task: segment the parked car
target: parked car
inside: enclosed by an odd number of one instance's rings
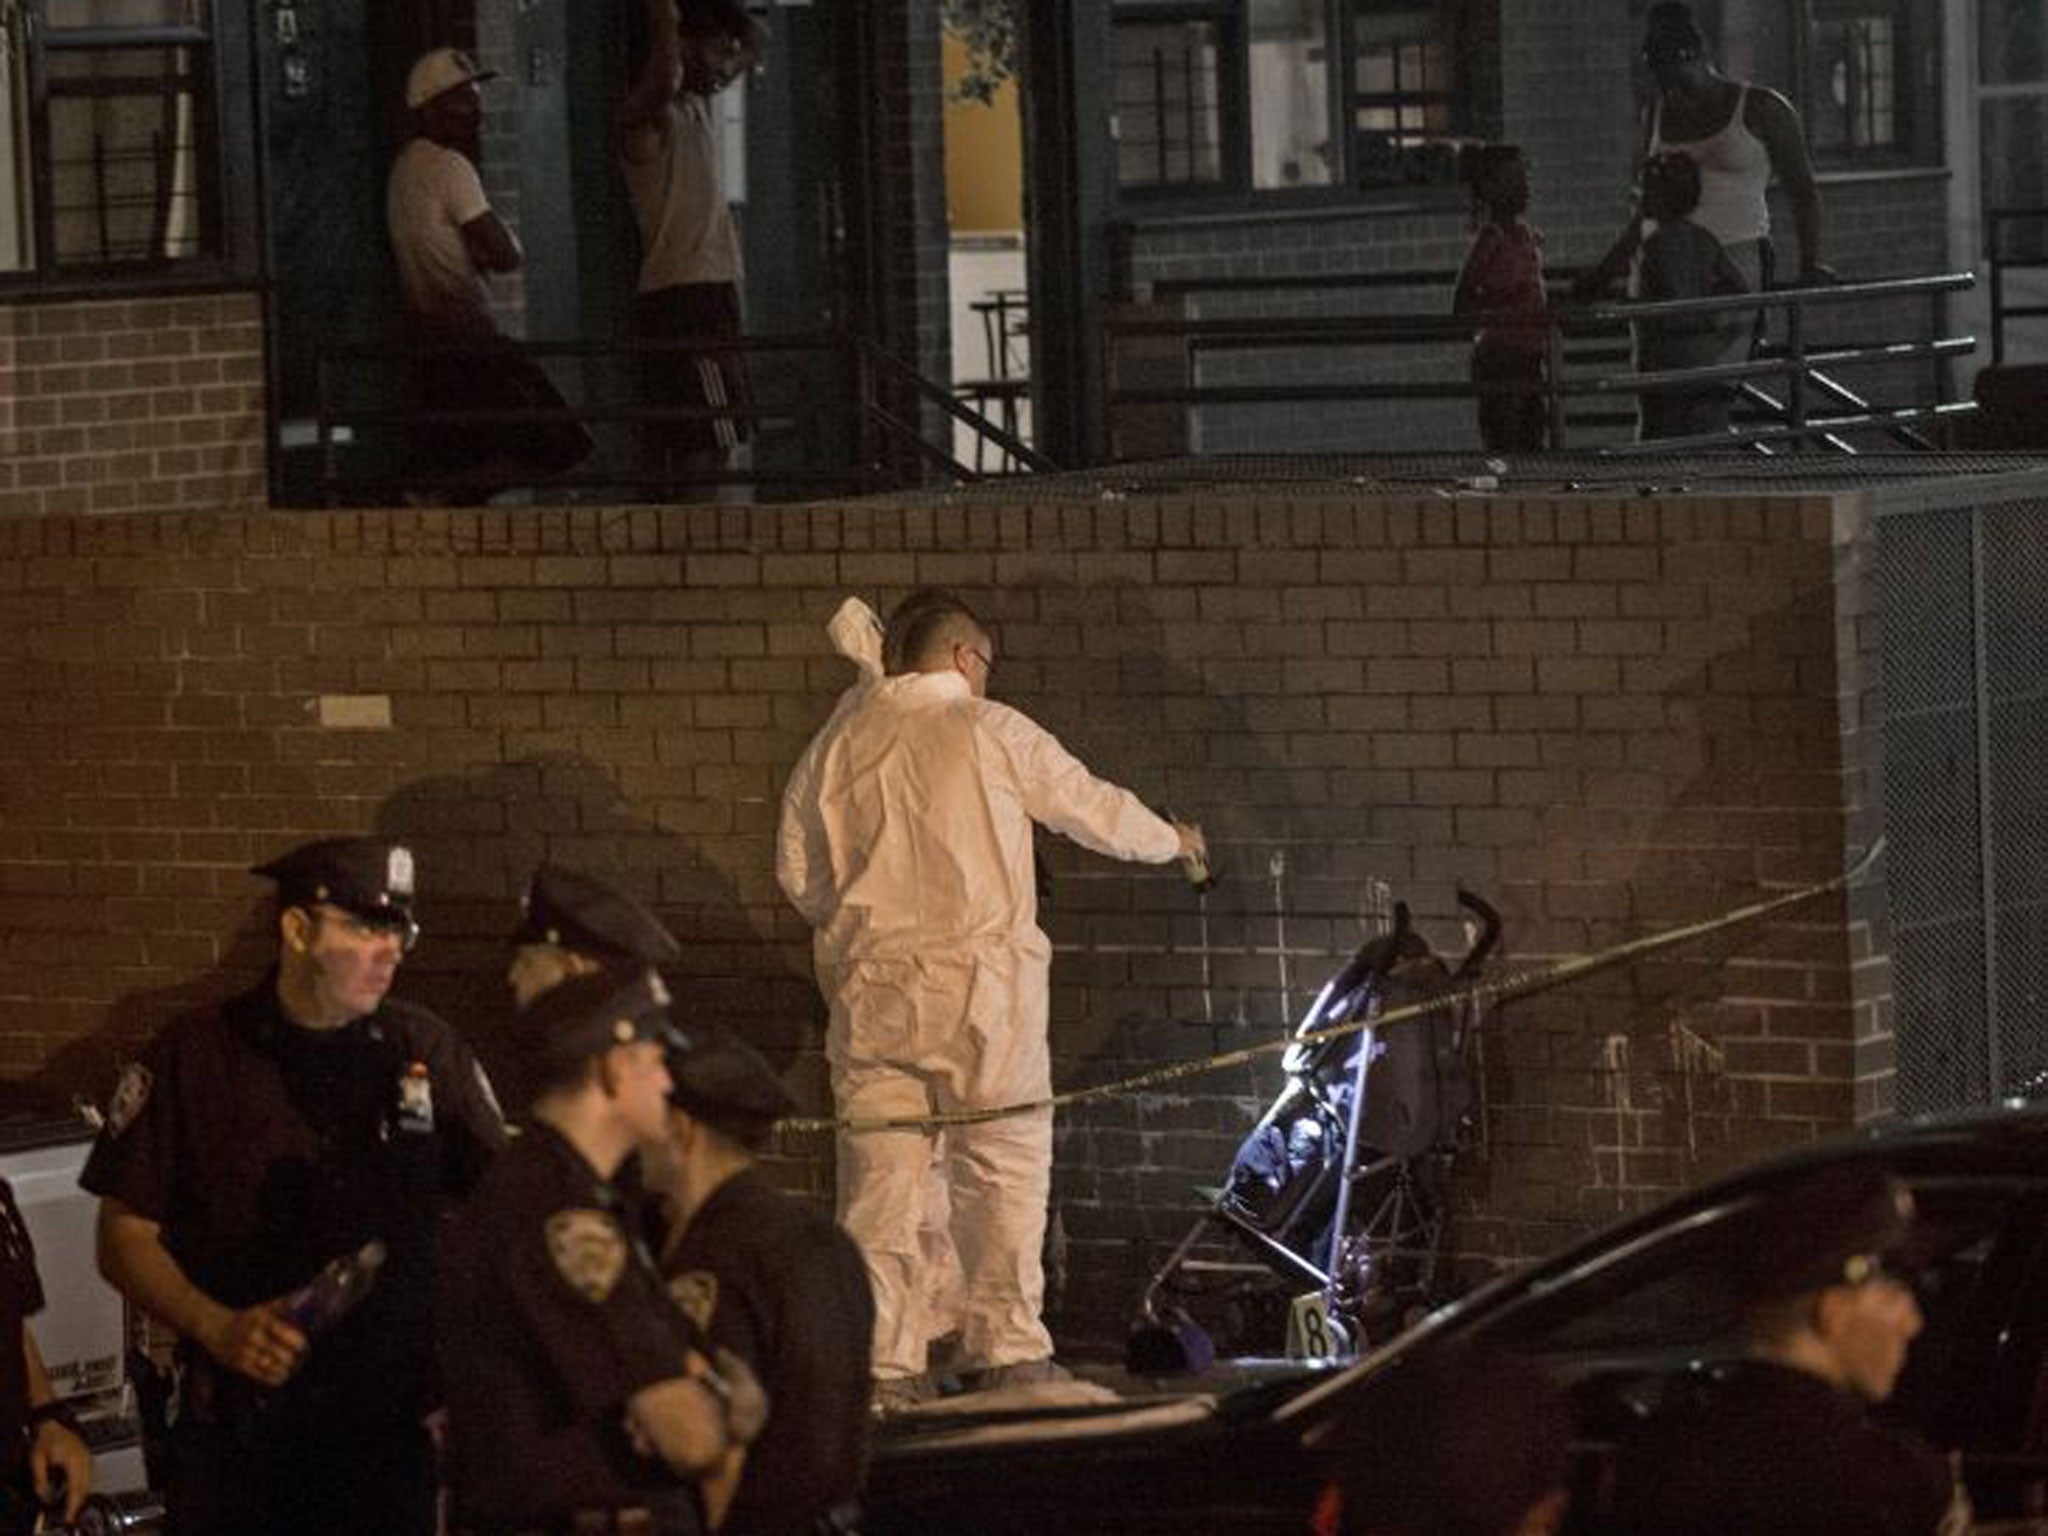
[[[871,1536],[1086,1536],[1302,1534],[1322,1483],[1310,1443],[1334,1422],[1370,1418],[1404,1368],[1451,1344],[1476,1343],[1537,1359],[1565,1385],[1574,1409],[1581,1523],[1614,1442],[1668,1393],[1741,1354],[1737,1307],[1716,1276],[1755,1240],[1759,1212],[1787,1185],[1830,1163],[1875,1159],[1913,1185],[1933,1261],[1921,1288],[1926,1325],[1884,1416],[1960,1452],[1980,1519],[2010,1518],[2043,1507],[2048,1478],[2048,1105],[1912,1123],[1802,1149],[1688,1193],[1534,1266],[1478,1289],[1347,1368],[1245,1363],[1179,1382],[1118,1380],[1114,1402],[977,1409],[970,1399],[885,1420],[871,1474],[866,1527]]]

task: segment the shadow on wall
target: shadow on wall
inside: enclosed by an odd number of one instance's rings
[[[1142,584],[1034,585],[962,594],[991,615],[1001,659],[992,691],[1046,727],[1095,772],[1205,827],[1219,884],[1200,899],[1175,864],[1150,866],[1105,860],[1052,833],[1038,839],[1047,882],[1040,922],[1054,942],[1051,1023],[1055,1089],[1070,1089],[1284,1037],[1329,974],[1389,919],[1393,898],[1409,900],[1431,936],[1459,950],[1454,890],[1462,880],[1484,891],[1495,874],[1492,849],[1452,850],[1447,836],[1412,838],[1406,776],[1374,770],[1360,737],[1307,746],[1290,762],[1284,745],[1331,732],[1316,666],[1265,658],[1243,647],[1175,659],[1171,630],[1187,625]],[[1047,1317],[1063,1343],[1118,1341],[1152,1272],[1181,1237],[1283,1081],[1278,1055],[1191,1075],[1162,1089],[1079,1106],[1057,1117]],[[1264,606],[1228,618],[1274,619]]]
[[[275,961],[277,938],[275,902],[266,895],[258,899],[227,941],[222,960],[199,975],[166,987],[137,990],[115,999],[92,1032],[66,1041],[28,1078],[0,1084],[0,1111],[65,1116],[86,1107],[103,1110],[122,1071],[165,1024],[186,1013],[215,1005],[253,986]],[[251,875],[252,892],[268,883]]]
[[[550,756],[413,781],[392,793],[376,811],[375,831],[410,843],[419,858],[423,939],[401,979],[402,994],[442,1015],[468,1039],[496,1080],[513,1083],[510,996],[504,978],[526,881],[539,863],[554,862],[601,878],[649,905],[678,938],[684,958],[667,973],[681,1023],[711,1015],[735,1027],[764,1052],[805,1103],[819,1102],[814,1071],[799,1060],[817,1045],[789,1001],[808,980],[763,958],[775,953],[751,924],[736,887],[687,837],[669,832],[635,809],[617,783],[595,764],[575,756]]]
[[[1506,1006],[1488,1040],[1489,1166],[1538,1226],[1553,1223],[1560,1238],[1636,1210],[1779,1149],[1849,1128],[1853,1114],[1853,1025],[1845,905],[1839,896],[1760,926],[1738,926]],[[1541,832],[1554,876],[1507,884],[1502,902],[1533,966],[1688,926],[1839,873],[1862,849],[1844,850],[1843,782],[1855,769],[1834,712],[1835,585],[1819,564],[1796,572],[1756,570],[1749,613],[1670,626],[1695,632],[1694,651],[1636,658],[1613,719],[1582,721],[1546,769],[1558,776]],[[1501,1268],[1527,1257],[1528,1243],[1496,1234]],[[1752,562],[1785,553],[1758,543]],[[1561,1140],[1577,1154],[1559,1162]]]
[[[668,976],[681,1020],[713,1016],[736,1027],[765,1053],[807,1106],[829,1103],[818,1055],[817,1009],[809,975],[756,931],[731,882],[683,838],[633,812],[617,784],[588,760],[558,757],[479,768],[473,772],[420,779],[398,788],[378,808],[371,832],[408,843],[418,859],[421,942],[400,971],[395,994],[442,1016],[470,1043],[498,1084],[510,1083],[510,998],[504,978],[521,896],[533,867],[546,860],[581,869],[623,888],[651,906],[679,939],[685,956]],[[171,1018],[221,1001],[255,984],[274,961],[276,936],[273,903],[264,893],[234,932],[219,963],[189,980],[127,994],[114,1001],[92,1033],[65,1042],[30,1078],[0,1084],[0,1109],[61,1116],[77,1103],[103,1106],[122,1068]],[[267,883],[251,875],[251,892],[267,891]]]

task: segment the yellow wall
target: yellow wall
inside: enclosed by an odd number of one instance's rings
[[[966,66],[966,46],[950,34],[944,38],[944,75],[948,96],[944,120],[947,202],[951,228],[956,232],[1020,231],[1022,227],[1022,160],[1019,106],[1014,83],[1005,82],[992,104],[952,101],[951,92]]]

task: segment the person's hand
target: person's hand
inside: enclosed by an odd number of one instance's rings
[[[1170,822],[1179,838],[1179,855],[1184,858],[1192,856],[1207,862],[1207,849],[1205,836],[1199,824],[1175,820]]]
[[[61,1496],[62,1522],[68,1526],[77,1520],[91,1488],[91,1454],[83,1440],[66,1425],[52,1418],[38,1422],[31,1445],[30,1462],[33,1487],[38,1499],[47,1509]]]
[[[713,1368],[725,1385],[724,1399],[728,1434],[737,1445],[751,1444],[767,1421],[770,1405],[767,1395],[758,1378],[746,1361],[731,1350],[721,1346],[714,1348]]]
[[[231,1312],[209,1335],[199,1340],[211,1356],[223,1366],[266,1387],[280,1387],[295,1373],[309,1344],[305,1334],[285,1319],[271,1302]]]

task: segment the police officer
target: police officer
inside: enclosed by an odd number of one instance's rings
[[[0,1529],[33,1529],[41,1506],[60,1510],[66,1523],[76,1519],[90,1488],[91,1457],[69,1408],[56,1395],[27,1319],[43,1308],[44,1298],[30,1236],[9,1184],[0,1179],[0,1439],[5,1488],[0,1494]]]
[[[772,1404],[768,1422],[751,1448],[737,1495],[722,1529],[733,1536],[805,1536],[853,1529],[865,1461],[874,1305],[864,1263],[854,1242],[822,1211],[773,1187],[754,1166],[776,1120],[792,1112],[790,1096],[760,1055],[727,1030],[702,1033],[670,1057],[669,1157],[651,1176],[665,1185],[673,1218],[660,1261],[671,1294],[716,1345],[727,1347],[752,1364]]]
[[[1922,1320],[1911,1286],[1917,1257],[1912,1195],[1878,1165],[1851,1163],[1817,1173],[1772,1199],[1735,1260],[1748,1336],[1746,1357],[1660,1413],[1618,1458],[1614,1529],[1626,1536],[1921,1536],[1967,1529],[1970,1510],[1943,1455],[1914,1437],[1873,1423],[1866,1410],[1889,1397]]]
[[[483,1536],[531,1532],[560,1536],[690,1536],[707,1528],[739,1477],[743,1448],[758,1430],[765,1406],[750,1372],[727,1356],[707,1362],[696,1331],[666,1295],[615,1176],[635,1151],[662,1140],[667,1109],[668,994],[654,971],[624,967],[564,980],[539,999],[520,1021],[532,1100],[530,1122],[445,1233],[437,1301],[438,1341],[447,1393],[455,1528]]]
[[[98,1238],[101,1273],[130,1300],[178,1334],[179,1394],[169,1445],[166,1512],[172,1533],[431,1533],[437,1478],[424,1419],[433,1409],[430,1329],[432,1229],[450,1202],[470,1189],[506,1135],[493,1093],[468,1049],[439,1018],[387,996],[415,936],[413,856],[400,843],[353,837],[306,844],[256,869],[277,883],[278,962],[254,989],[170,1023],[121,1078],[81,1183],[101,1197]],[[315,1342],[293,1293],[373,1240],[389,1255],[367,1300]]]
[[[524,1010],[543,992],[569,976],[589,974],[612,964],[628,963],[658,969],[680,960],[681,947],[656,916],[632,898],[587,875],[554,865],[542,865],[532,874],[523,903],[522,920],[510,938],[515,951],[506,975],[518,1008]]]

